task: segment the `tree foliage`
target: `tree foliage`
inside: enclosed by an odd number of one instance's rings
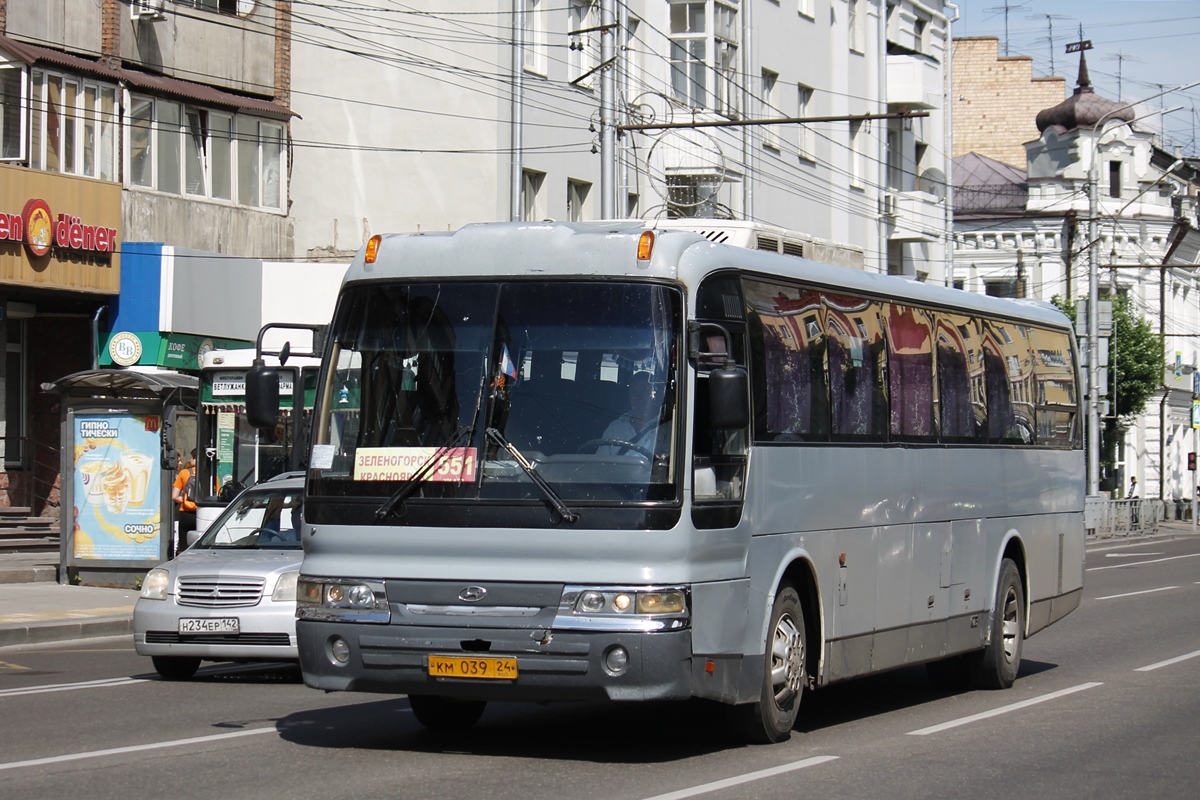
[[[1115,415],[1105,418],[1101,444],[1101,459],[1104,474],[1112,476],[1116,458],[1116,446],[1122,431],[1135,417],[1143,412],[1149,399],[1161,389],[1165,364],[1165,356],[1162,343],[1145,317],[1137,313],[1126,295],[1117,295],[1113,299],[1113,333],[1110,343],[1107,395],[1115,410]],[[1051,301],[1074,322],[1076,318],[1076,308],[1074,303],[1055,296]],[[1116,489],[1110,479],[1103,488]]]

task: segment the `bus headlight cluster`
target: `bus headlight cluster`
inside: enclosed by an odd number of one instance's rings
[[[564,591],[555,627],[659,630],[687,628],[690,615],[688,591],[682,587],[568,587]]]
[[[324,621],[390,622],[390,613],[384,584],[380,581],[362,580],[363,581],[324,579],[300,575],[296,583],[297,618]]]

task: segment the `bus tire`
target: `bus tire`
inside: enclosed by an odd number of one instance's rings
[[[481,717],[486,707],[486,701],[476,700],[463,700],[441,696],[427,695],[410,695],[408,699],[414,716],[420,724],[431,731],[442,732],[460,732],[468,730],[476,724]]]
[[[985,689],[1006,689],[1012,686],[1016,678],[1020,664],[1025,618],[1025,601],[1022,582],[1016,564],[1010,559],[1004,559],[1001,567],[993,616],[991,641],[983,650],[973,655],[972,672],[975,686]]]
[[[201,663],[201,659],[194,657],[170,656],[152,656],[152,663],[157,673],[166,680],[176,681],[190,679],[195,675]]]
[[[765,648],[760,698],[757,702],[735,707],[734,711],[743,735],[751,742],[764,744],[782,742],[789,738],[797,717],[804,685],[806,681],[806,638],[804,614],[797,592],[792,586],[785,584],[780,587],[773,605]]]

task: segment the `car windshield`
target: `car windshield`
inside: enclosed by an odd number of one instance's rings
[[[284,491],[252,491],[243,493],[209,528],[194,546],[198,549],[217,549],[224,548],[247,549],[297,549],[301,547],[300,530],[303,495],[301,488]]]
[[[579,280],[551,282],[374,283],[346,288],[335,319],[330,364],[319,391],[310,474],[315,495],[387,498],[432,458],[438,460],[405,495],[421,498],[544,500],[539,478],[566,502],[673,500],[677,493],[675,455],[678,439],[676,421],[681,295],[675,288],[649,283]]]

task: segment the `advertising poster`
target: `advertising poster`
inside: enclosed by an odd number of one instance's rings
[[[73,557],[77,559],[157,561],[161,556],[162,510],[160,448],[161,416],[146,414],[107,414],[76,414],[74,422],[74,514]]]

